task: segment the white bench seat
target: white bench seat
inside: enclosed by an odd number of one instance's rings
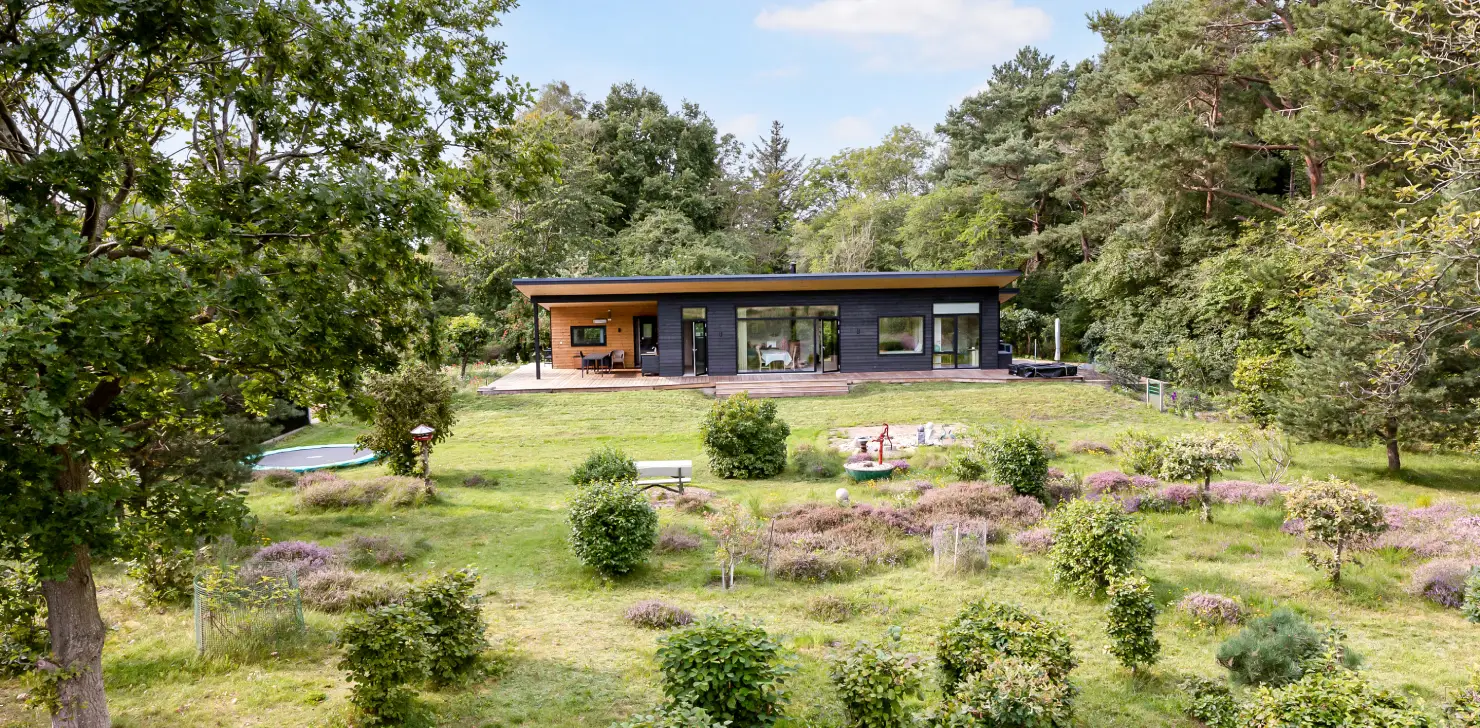
[[[693,464],[691,460],[668,460],[666,461],[636,461],[634,464],[638,472],[638,479],[634,483],[642,490],[655,487],[683,494],[685,484],[692,481]]]

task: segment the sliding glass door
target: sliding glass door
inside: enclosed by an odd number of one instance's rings
[[[838,363],[837,346],[837,306],[769,306],[769,307],[737,307],[736,335],[737,341],[737,371],[741,373],[796,372],[835,371]],[[829,334],[832,342],[830,353],[828,349]]]
[[[934,331],[933,367],[937,369],[980,368],[980,312],[978,303],[947,303],[935,304],[933,313]]]

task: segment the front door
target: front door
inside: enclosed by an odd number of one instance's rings
[[[840,360],[839,323],[838,319],[820,319],[818,341],[819,357],[822,372],[835,372],[840,371]]]
[[[933,367],[937,369],[964,368],[980,368],[980,317],[976,315],[942,315],[938,314],[934,316],[935,328],[935,337]]]
[[[690,321],[692,328],[692,356],[695,376],[704,376],[708,374],[707,357],[707,321]]]

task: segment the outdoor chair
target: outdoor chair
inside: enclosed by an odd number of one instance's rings
[[[610,368],[625,368],[625,350],[614,350],[610,356]]]

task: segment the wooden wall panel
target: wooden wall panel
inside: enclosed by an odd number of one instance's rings
[[[636,347],[636,331],[633,318],[642,315],[656,315],[659,307],[653,302],[615,302],[577,305],[557,305],[549,307],[551,319],[552,367],[558,369],[579,368],[579,361],[576,356],[578,348],[571,345],[571,326],[594,325],[596,319],[610,319],[604,324],[607,328],[607,344],[603,347],[584,347],[586,352],[621,350],[626,352],[626,368],[640,368],[640,362]]]

